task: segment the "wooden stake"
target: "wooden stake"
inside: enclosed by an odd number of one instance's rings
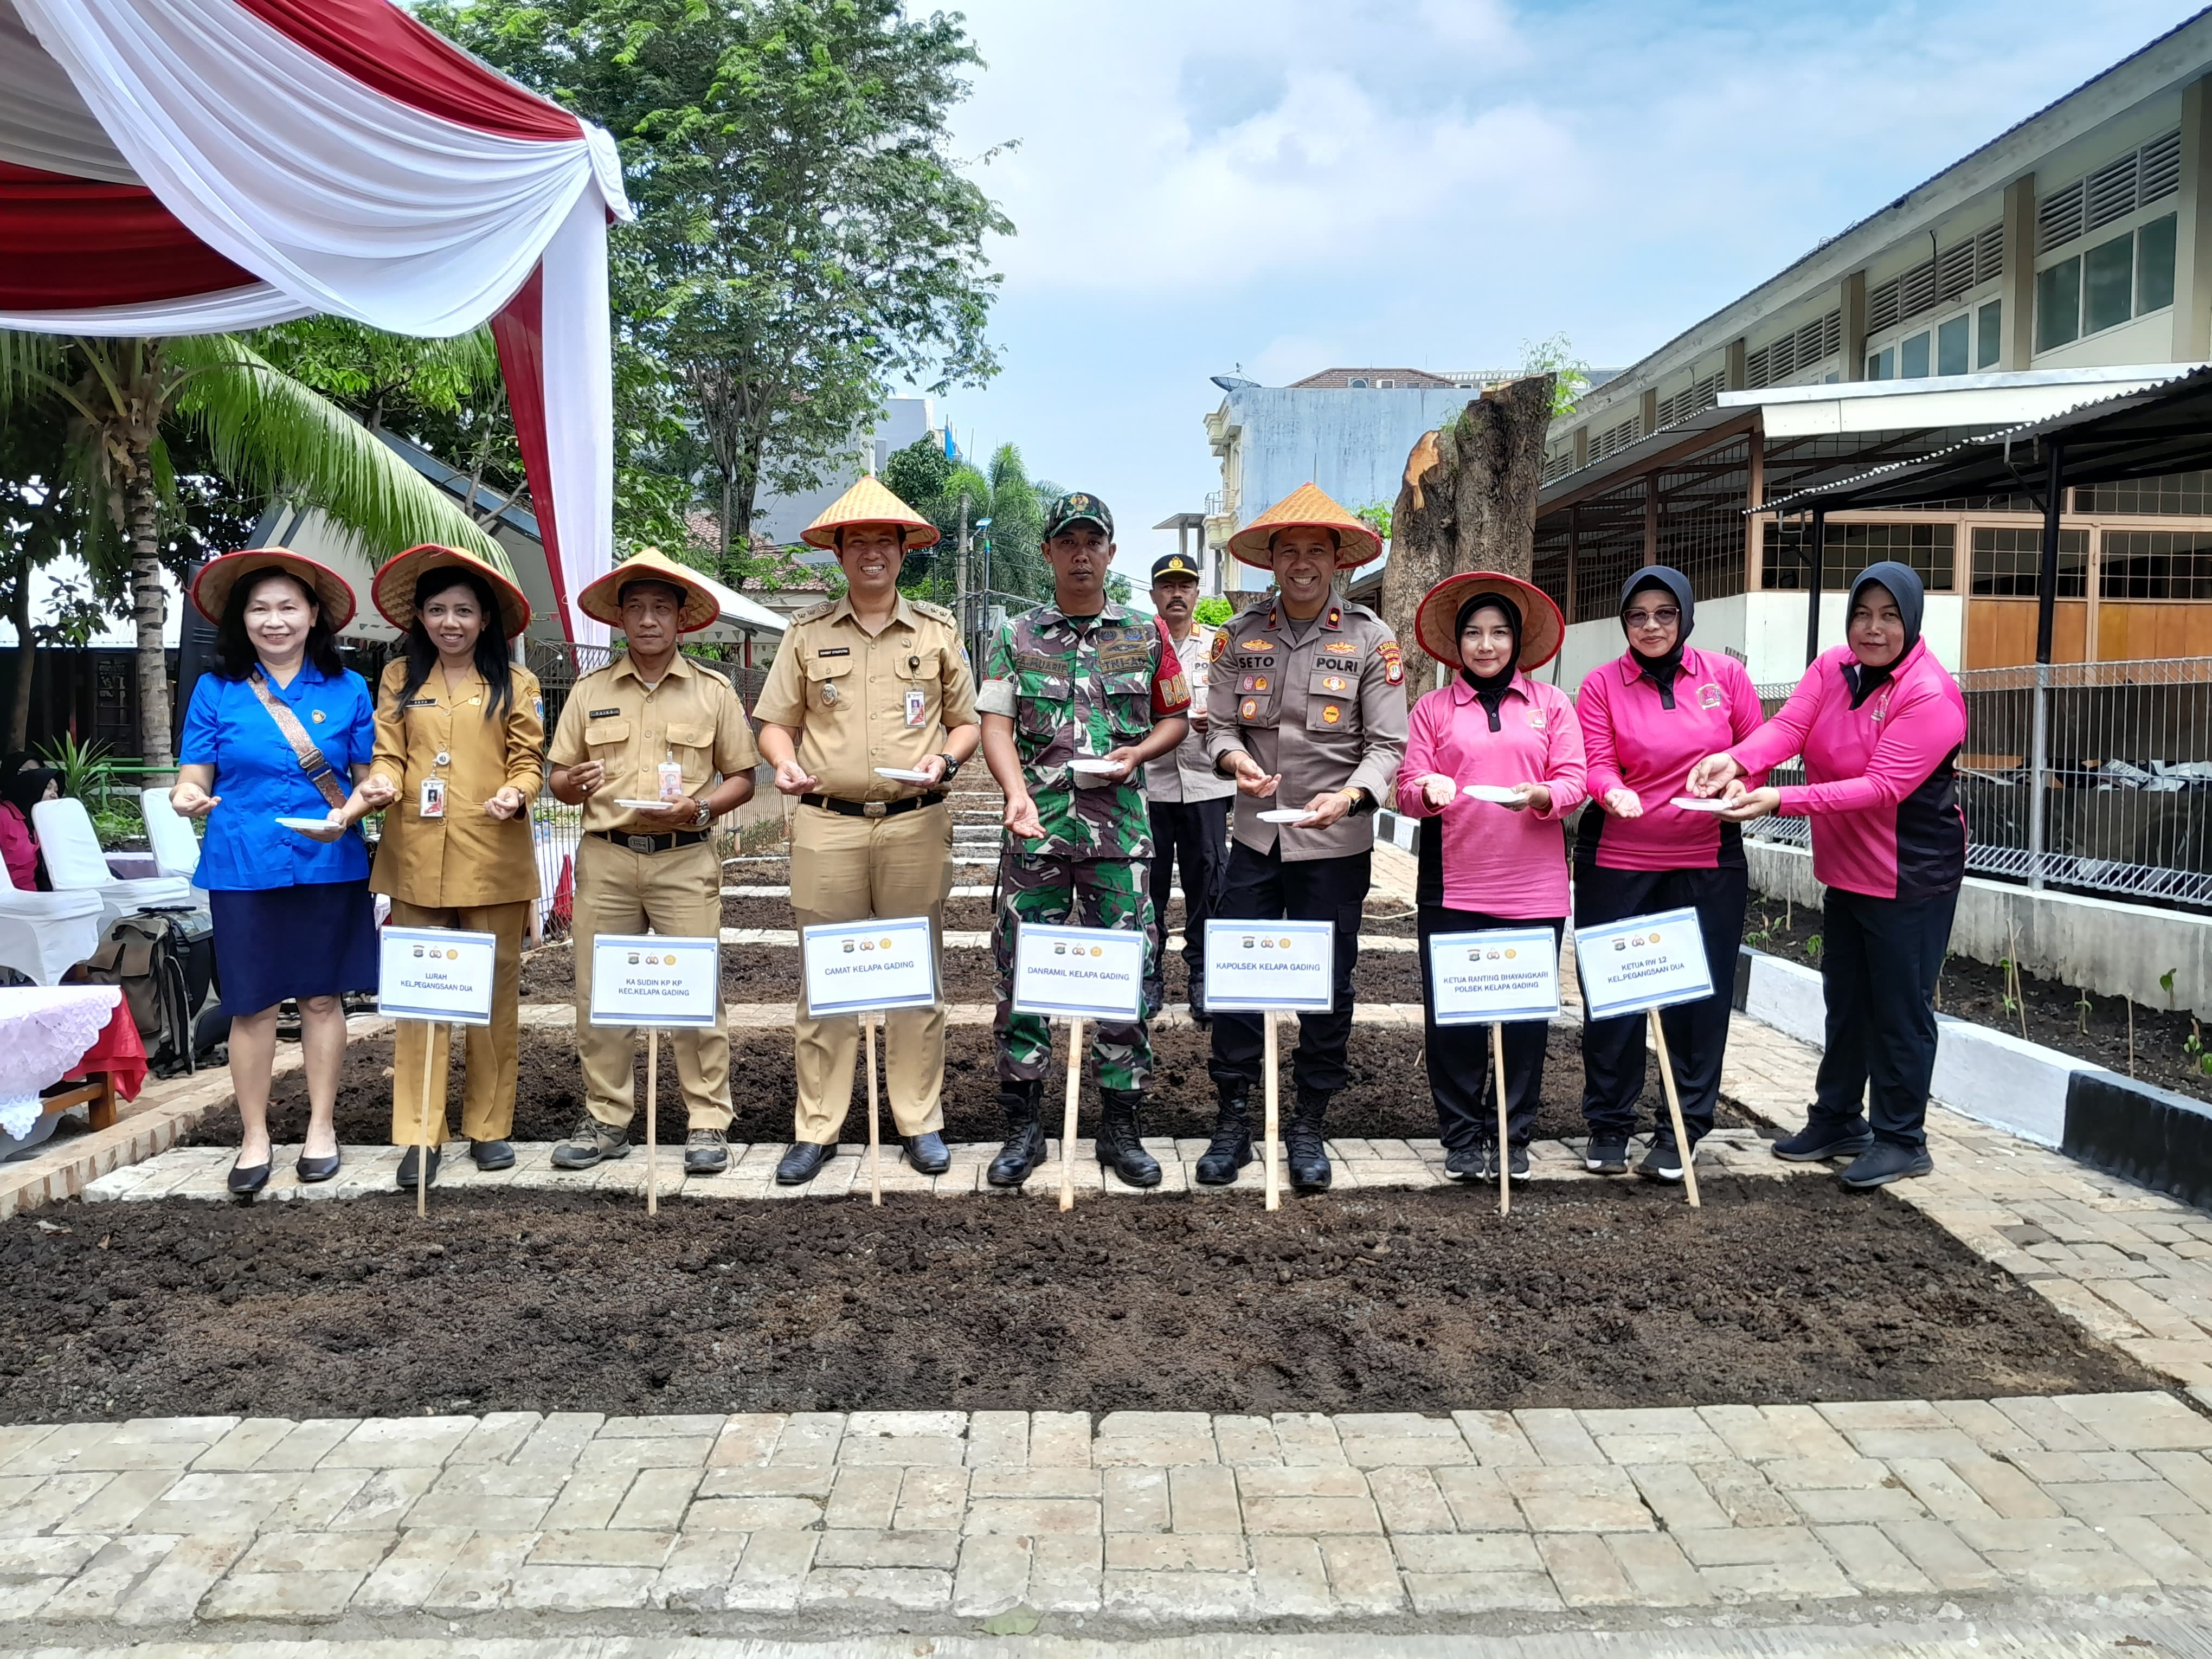
[[[882,1201],[878,1086],[876,1067],[875,1014],[865,1012],[860,1016],[864,1036],[868,1101],[871,1193],[872,1205],[880,1207]]]
[[[1500,1216],[1510,1215],[1509,1125],[1504,1046],[1504,1027],[1501,1022],[1491,1023],[1491,1044],[1498,1108],[1498,1166]]]
[[[1686,1136],[1680,1106],[1675,1078],[1658,1009],[1652,1009],[1649,1014],[1650,1031],[1656,1047],[1672,1129],[1681,1159],[1687,1200],[1691,1207],[1702,1207],[1694,1167],[1694,1152]]]
[[[2134,1006],[2131,996],[2123,999],[2126,1002],[2128,1019],[2128,1036],[2129,1076],[2132,1079],[2136,1074],[2136,1054]]]
[[[439,1029],[438,1022],[425,1022],[425,1052],[421,1109],[422,1145],[418,1148],[417,1218],[427,1217],[427,1190],[430,1133],[430,1096],[435,1037]],[[441,1091],[441,1116],[444,1102]]]
[[[1278,1036],[1275,1012],[1269,1010],[1263,1014],[1265,1208],[1272,1212],[1280,1207],[1279,1160],[1279,1123]]]
[[[647,1206],[648,1215],[657,1215],[657,1077],[658,1030],[648,1029],[646,1098],[647,1167]]]
[[[1071,1211],[1074,1204],[1073,1174],[1084,1039],[1084,1021],[1079,1018],[1071,1021],[1069,1056],[1061,1143],[1061,1172],[1059,1208],[1063,1212]]]

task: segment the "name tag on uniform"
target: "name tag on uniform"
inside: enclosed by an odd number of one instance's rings
[[[436,707],[436,701],[434,696],[423,696],[412,699],[408,705],[411,708],[419,707]]]
[[[596,720],[620,715],[623,712],[619,707],[590,710],[589,719]]]
[[[421,783],[418,810],[420,817],[426,819],[442,819],[446,812],[446,781],[439,777],[425,778]]]
[[[904,693],[905,722],[909,728],[919,728],[926,722],[926,702],[924,694],[920,688],[910,688]]]

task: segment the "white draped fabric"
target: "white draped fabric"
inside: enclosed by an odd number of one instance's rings
[[[558,526],[547,538],[555,588],[566,602],[611,562],[613,441],[605,267],[605,223],[630,215],[610,137],[545,104],[530,111],[539,129],[526,135],[417,107],[332,62],[240,0],[0,0],[0,161],[70,179],[145,186],[191,236],[255,280],[195,292],[74,308],[0,308],[0,326],[79,334],[172,334],[242,330],[321,311],[415,337],[462,333],[533,297],[538,313],[538,387],[513,387],[519,420],[541,410],[543,434],[524,433],[524,455],[543,454],[548,476],[531,478],[540,519]],[[375,29],[384,0],[344,0],[346,14]],[[510,104],[525,95],[467,59],[459,61]],[[570,637],[597,641],[605,632],[568,605]],[[389,27],[416,30],[402,13]]]

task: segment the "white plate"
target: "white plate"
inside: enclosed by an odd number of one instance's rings
[[[326,829],[330,822],[326,817],[287,817],[280,816],[274,820],[283,827],[298,831],[311,831]]]
[[[1481,784],[1462,784],[1458,793],[1462,796],[1478,800],[1502,804],[1518,799],[1518,791],[1513,787]]]
[[[932,781],[930,775],[915,769],[883,767],[874,769],[877,775],[891,781],[919,784]]]
[[[1121,763],[1107,761],[1101,759],[1078,759],[1069,762],[1071,771],[1091,775],[1121,776],[1125,769]]]
[[[1305,809],[1272,809],[1261,811],[1256,815],[1261,822],[1277,823],[1289,823],[1303,821],[1310,815]]]
[[[1727,810],[1727,803],[1720,798],[1698,798],[1682,796],[1671,799],[1670,805],[1680,810],[1711,813],[1718,813]]]
[[[613,802],[617,806],[627,809],[652,811],[659,809],[670,804],[658,799],[617,799]]]

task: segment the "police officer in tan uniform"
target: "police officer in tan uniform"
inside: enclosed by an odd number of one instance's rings
[[[849,585],[846,596],[794,616],[756,706],[763,756],[775,768],[776,787],[799,802],[792,826],[792,904],[799,927],[927,913],[941,972],[944,904],[951,884],[952,816],[944,788],[981,741],[974,682],[951,611],[901,596],[896,584],[905,552],[935,544],[939,532],[871,476],[862,479],[801,533],[808,544],[835,550]],[[805,1183],[833,1156],[850,1103],[860,1029],[856,1015],[815,1018],[805,1010],[804,984],[794,1032],[797,1098],[793,1139],[775,1171],[780,1184]],[[943,1173],[951,1160],[942,1136],[943,1003],[890,1012],[885,1018],[885,1071],[890,1109],[909,1164],[922,1174]],[[911,780],[886,779],[878,769],[912,772]]]
[[[1216,637],[1209,680],[1209,753],[1237,788],[1229,866],[1218,914],[1224,919],[1328,920],[1334,924],[1334,1006],[1326,1013],[1303,1012],[1292,1068],[1296,1100],[1284,1141],[1292,1185],[1300,1191],[1325,1190],[1333,1177],[1322,1133],[1328,1102],[1345,1086],[1359,927],[1371,876],[1373,815],[1395,777],[1408,734],[1403,662],[1393,633],[1374,612],[1333,594],[1335,574],[1380,556],[1377,533],[1309,483],[1235,534],[1227,545],[1238,560],[1273,572],[1275,597],[1234,617]],[[1210,1067],[1219,1100],[1217,1128],[1195,1173],[1206,1184],[1226,1184],[1252,1157],[1248,1103],[1264,1054],[1259,1015],[1218,1013]],[[1304,808],[1304,819],[1279,825],[1261,821],[1260,811],[1279,806]]]
[[[1184,897],[1184,945],[1188,1006],[1194,1024],[1202,1030],[1210,1024],[1204,1003],[1204,933],[1214,911],[1227,860],[1227,820],[1235,785],[1215,769],[1207,750],[1207,675],[1216,629],[1194,618],[1200,586],[1199,568],[1180,550],[1154,562],[1151,596],[1158,620],[1188,679],[1192,701],[1188,732],[1172,753],[1146,763],[1144,785],[1154,848],[1150,878],[1153,908],[1163,936],[1163,948],[1150,958],[1146,1006],[1157,1010],[1164,1004],[1164,966],[1168,912],[1178,866]]]
[[[654,932],[674,937],[720,937],[721,871],[711,841],[713,821],[750,799],[759,757],[738,697],[728,681],[678,654],[681,635],[709,625],[720,613],[717,600],[689,569],[648,549],[587,586],[576,600],[580,611],[624,631],[628,652],[576,684],[562,709],[550,749],[550,788],[561,801],[582,805],[585,832],[578,850],[574,906],[576,1037],[586,1092],[586,1116],[550,1156],[555,1168],[574,1170],[627,1155],[633,1107],[634,1033],[589,1023],[593,942],[598,935]],[[719,995],[714,1028],[674,1031],[673,1046],[690,1125],[684,1164],[688,1174],[717,1174],[727,1167],[726,1129],[732,1117],[726,1019]],[[617,805],[617,799],[659,800],[659,769],[671,757],[681,767],[681,791],[651,811]]]

